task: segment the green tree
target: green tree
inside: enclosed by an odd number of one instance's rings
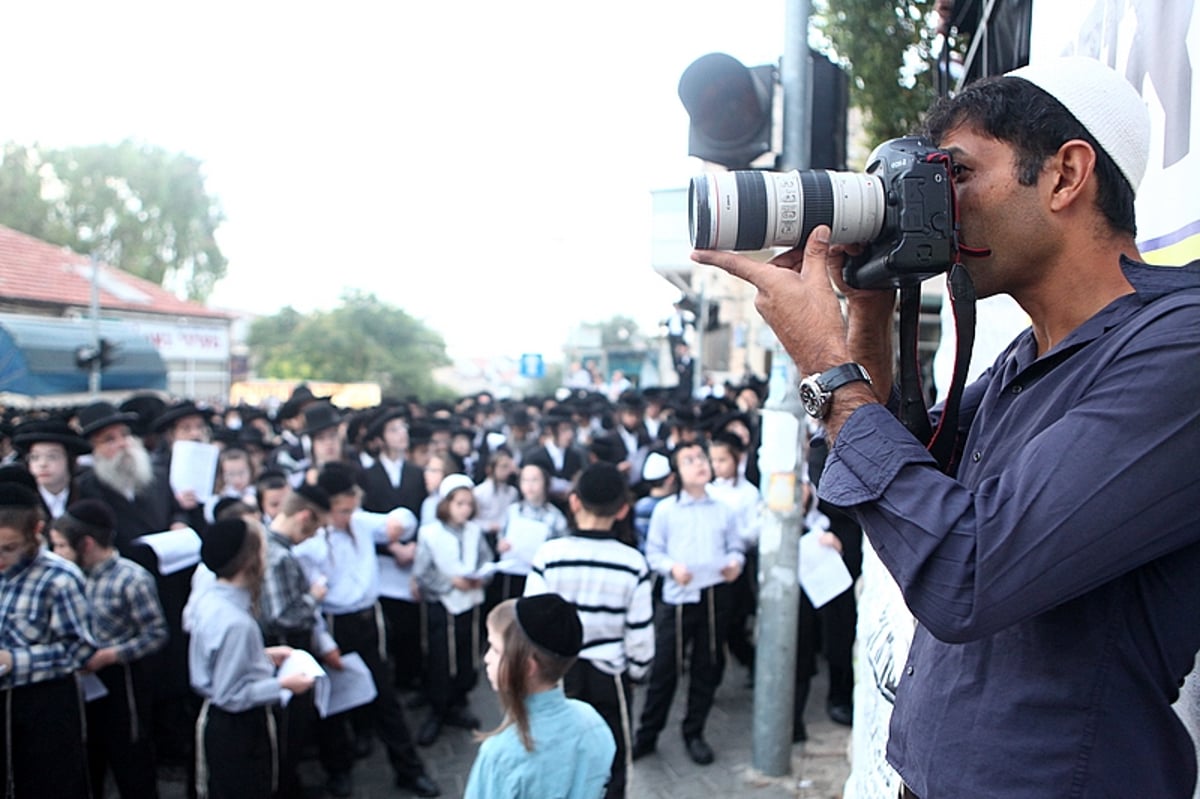
[[[434,379],[433,370],[450,364],[441,335],[400,309],[382,302],[371,293],[348,291],[341,299],[341,305],[330,311],[318,311],[304,316],[289,306],[272,316],[259,319],[251,327],[247,342],[258,374],[266,378],[319,380],[337,382],[377,382],[385,394],[416,394],[424,399],[438,396],[443,392]]]
[[[937,22],[934,17],[935,0],[893,0],[889,3],[878,0],[819,0],[814,5],[814,26],[831,41],[835,55],[850,74],[850,104],[864,112],[864,133],[872,143],[910,134],[918,129],[922,116],[937,96],[933,68]]]
[[[217,201],[207,193],[200,160],[129,140],[117,145],[99,145],[52,150],[6,144],[0,164],[0,223],[31,235],[97,257],[128,272],[169,288],[184,290],[189,299],[204,301],[225,273],[227,261],[215,241],[215,231],[224,218]]]

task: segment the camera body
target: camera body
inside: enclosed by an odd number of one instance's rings
[[[802,246],[816,225],[830,225],[832,243],[865,245],[862,254],[847,258],[843,276],[855,288],[886,288],[912,284],[947,271],[956,258],[956,221],[950,156],[921,137],[904,137],[883,142],[870,155],[865,173],[802,170],[787,172],[743,171],[707,174],[692,179],[689,189],[689,226],[692,245],[699,249],[755,250]]]

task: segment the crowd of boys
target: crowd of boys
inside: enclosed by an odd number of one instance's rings
[[[687,752],[698,765],[715,760],[702,731],[729,649],[747,668],[752,666],[753,564],[758,413],[765,386],[753,380],[720,396],[680,404],[660,389],[627,389],[614,398],[582,388],[560,397],[502,401],[486,391],[448,403],[393,398],[364,411],[341,408],[301,386],[273,412],[245,405],[221,409],[139,393],[117,407],[103,401],[72,409],[9,414],[10,464],[0,468],[0,566],[0,602],[23,602],[22,573],[37,566],[58,575],[37,589],[62,592],[39,600],[69,609],[70,630],[57,629],[63,618],[0,635],[0,688],[18,695],[41,681],[74,688],[77,675],[94,675],[103,688],[71,727],[89,747],[89,772],[55,795],[73,796],[110,778],[120,796],[154,797],[156,776],[184,773],[203,795],[215,770],[197,756],[197,718],[209,725],[251,710],[222,708],[189,653],[189,642],[219,596],[249,597],[267,663],[246,669],[272,671],[283,650],[306,649],[326,670],[341,670],[351,652],[362,658],[377,690],[373,702],[345,713],[321,719],[302,688],[287,706],[271,710],[272,790],[279,796],[305,796],[297,764],[306,751],[317,756],[330,795],[352,795],[354,762],[382,743],[399,787],[419,796],[439,796],[418,747],[433,742],[442,723],[477,729],[478,721],[460,707],[442,708],[429,650],[438,610],[414,567],[435,560],[422,546],[442,535],[444,500],[457,487],[469,487],[481,554],[518,575],[477,594],[483,614],[510,594],[557,593],[575,605],[584,629],[579,659],[563,678],[566,694],[595,706],[617,744],[606,796],[624,797],[630,761],[653,753],[687,658],[690,676],[683,732]],[[171,487],[171,454],[185,441],[214,443],[220,450],[212,498]],[[221,561],[167,570],[140,536],[187,526]],[[204,536],[231,519],[265,544],[260,564],[242,562]],[[17,786],[39,786],[31,765],[53,756],[62,742],[18,740],[30,759],[14,748],[4,767]],[[481,655],[479,625],[450,645],[455,680],[470,691]],[[524,531],[543,522],[543,545],[522,555],[513,523],[525,499],[544,503],[544,512],[525,512]],[[21,652],[46,644],[58,658],[43,674]],[[45,706],[40,698],[12,703],[10,724]],[[646,694],[640,721],[633,718],[634,689],[642,684]],[[447,574],[444,579],[482,587],[489,577]],[[425,723],[411,727],[406,714],[430,707]],[[257,735],[262,709],[252,701],[255,723],[245,736]]]

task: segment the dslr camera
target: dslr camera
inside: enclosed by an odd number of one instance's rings
[[[864,173],[811,170],[780,172],[749,170],[706,174],[693,178],[689,187],[689,234],[694,248],[747,251],[803,246],[814,227],[823,224],[831,228],[830,243],[864,244],[863,254],[847,258],[843,273],[848,285],[860,289],[880,289],[911,285],[945,272],[957,259],[957,221],[950,155],[921,137],[904,137],[883,142],[871,153]]]

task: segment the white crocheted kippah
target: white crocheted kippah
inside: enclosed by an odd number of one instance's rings
[[[1145,173],[1149,152],[1150,119],[1145,103],[1134,87],[1118,73],[1093,58],[1074,56],[1042,61],[1007,73],[1006,77],[1021,78],[1037,86],[1058,100],[1092,135],[1128,180],[1135,193]]]

